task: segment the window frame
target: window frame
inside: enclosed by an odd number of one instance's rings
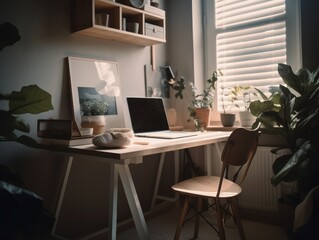
[[[301,69],[302,64],[301,33],[300,4],[300,0],[285,0],[286,8],[286,18],[285,16],[286,24],[286,42],[287,64],[291,66],[295,70]],[[204,36],[204,47],[205,49],[204,53],[205,65],[205,75],[210,76],[213,71],[217,69],[216,56],[216,35],[221,32],[215,28],[215,0],[203,0],[203,14]],[[219,113],[217,110],[217,97],[215,94],[215,107],[212,114],[212,121],[219,121]]]

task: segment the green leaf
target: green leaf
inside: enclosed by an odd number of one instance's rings
[[[12,94],[12,98],[10,98],[9,103],[9,108],[11,113],[14,114],[22,114],[27,113],[36,114],[47,111],[52,110],[53,108],[51,101],[51,95],[37,86],[38,85],[31,85],[29,86],[23,87],[20,92],[13,91]],[[23,97],[22,99],[21,95],[22,93]]]
[[[36,141],[32,138],[28,136],[24,135],[20,136],[15,140],[18,142],[27,146],[35,148],[39,146],[38,145]]]
[[[17,117],[16,119],[15,117],[16,122],[15,120],[15,129],[16,129],[23,132],[29,133],[30,131],[30,127],[28,123],[23,119]]]
[[[292,70],[290,66],[280,63],[278,65],[278,72],[281,77],[286,84],[299,93],[303,92],[302,91],[302,90],[298,76],[295,75]]]
[[[293,181],[298,179],[297,170],[298,165],[300,164],[304,161],[308,159],[308,153],[311,148],[311,145],[309,141],[307,141],[292,155],[285,155],[278,158],[276,160],[273,166],[273,170],[275,174],[275,176],[273,176],[271,180],[272,184],[276,186],[277,185],[281,182],[284,181]]]

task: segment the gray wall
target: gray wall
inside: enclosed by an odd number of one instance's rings
[[[61,0],[47,1],[36,0],[24,1],[13,0],[11,1],[2,1],[0,5],[0,23],[9,22],[15,25],[19,30],[22,39],[12,46],[4,48],[0,53],[1,92],[8,93],[14,90],[19,90],[23,86],[35,84],[52,94],[54,110],[36,115],[24,115],[23,117],[31,126],[30,136],[36,138],[36,121],[40,118],[57,118],[70,119],[71,104],[68,86],[68,70],[65,63],[65,57],[70,56],[115,61],[119,63],[122,96],[144,96],[145,91],[144,80],[144,64],[150,64],[150,48],[80,36],[70,33],[70,1]],[[109,166],[105,163],[77,157],[74,162],[61,213],[61,218],[57,227],[57,233],[63,236],[73,238],[107,227],[108,186]],[[42,151],[34,151],[16,143],[0,142],[0,164],[5,164],[9,166],[22,177],[26,187],[34,191],[44,198],[44,207],[53,213],[57,203],[57,199],[66,165],[65,157],[58,156]],[[158,155],[145,159],[144,163],[139,165],[132,165],[131,168],[136,187],[141,199],[143,210],[149,210],[151,196],[155,181],[155,174],[158,163]],[[119,194],[119,220],[131,218],[122,188],[121,187]],[[166,44],[160,44],[155,46],[157,66],[166,66]],[[164,190],[169,188],[173,176],[168,176],[165,180],[167,186],[161,186]],[[1,101],[0,109],[7,108],[7,104]],[[160,1],[161,7],[165,7],[164,1]]]

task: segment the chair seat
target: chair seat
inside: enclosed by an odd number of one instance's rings
[[[191,195],[201,196],[206,197],[216,197],[219,182],[220,178],[215,176],[198,176],[200,177],[195,177],[178,183],[172,186],[172,189],[180,193]],[[223,179],[222,187],[219,198],[227,198],[237,196],[241,191],[241,187],[237,184],[227,179]]]

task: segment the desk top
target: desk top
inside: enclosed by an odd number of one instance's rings
[[[114,149],[102,149],[95,146],[91,144],[87,145],[83,145],[67,147],[63,146],[55,146],[51,145],[42,147],[49,150],[73,154],[78,154],[103,158],[114,161],[119,163],[123,163],[128,159],[166,152],[167,152],[189,148],[211,144],[219,142],[224,142],[227,140],[231,133],[230,131],[206,131],[194,136],[187,137],[175,139],[168,139],[148,138],[136,137],[134,142],[144,142],[149,143],[145,145],[137,144],[132,144],[124,148]]]

